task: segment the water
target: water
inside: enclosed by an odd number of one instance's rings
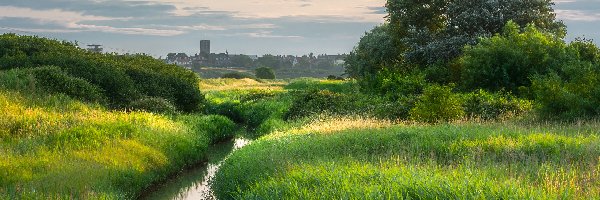
[[[249,143],[249,140],[241,138],[233,141],[215,145],[208,150],[208,163],[193,169],[184,171],[177,176],[165,182],[155,190],[145,195],[140,199],[151,200],[183,200],[216,199],[212,191],[210,183],[212,179],[213,179],[225,158],[234,151],[241,148]]]

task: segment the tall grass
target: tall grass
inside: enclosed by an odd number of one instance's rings
[[[129,199],[134,198],[153,183],[185,167],[205,159],[205,151],[210,143],[226,136],[234,126],[229,120],[210,116],[193,116],[169,117],[142,112],[130,112],[108,111],[98,105],[85,104],[63,95],[46,95],[16,92],[0,89],[0,156],[0,199]],[[219,129],[211,129],[208,125],[217,122]]]
[[[391,125],[387,122],[378,122],[370,120],[357,120],[345,123],[335,120],[329,123],[319,122],[315,124],[269,135],[234,153],[223,165],[214,182],[217,195],[222,199],[278,199],[283,198],[304,199],[477,199],[600,199],[599,159],[600,155],[600,124],[594,123],[583,126],[537,127],[522,126],[515,123],[421,125],[417,124]],[[342,126],[332,128],[331,124]]]
[[[287,82],[280,80],[256,80],[247,78],[243,79],[236,79],[221,78],[217,79],[204,79],[200,81],[200,87],[205,91],[215,91],[238,90],[282,90],[283,86],[287,84]]]

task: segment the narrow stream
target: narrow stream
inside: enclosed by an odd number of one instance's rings
[[[248,144],[249,140],[239,138],[231,141],[215,145],[209,148],[208,153],[208,163],[197,168],[184,171],[184,172],[162,184],[158,189],[144,195],[141,199],[148,200],[183,200],[216,199],[211,188],[210,181],[213,179],[225,158],[234,151],[239,149]]]

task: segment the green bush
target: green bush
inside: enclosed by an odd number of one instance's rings
[[[176,113],[176,109],[174,105],[167,100],[162,98],[156,97],[146,97],[133,101],[130,106],[130,109],[138,111],[143,111],[155,113],[172,114]]]
[[[35,77],[36,85],[37,85],[45,90],[50,93],[61,93],[77,99],[94,102],[104,102],[105,98],[101,89],[96,86],[91,84],[84,79],[78,78],[71,76],[63,71],[59,68],[54,66],[47,66],[45,67],[35,68],[31,70],[31,74]]]
[[[293,120],[317,114],[325,113],[335,115],[345,114],[349,114],[355,109],[352,105],[353,99],[349,96],[345,94],[332,92],[328,90],[310,90],[312,91],[303,92],[299,93],[296,98],[291,105],[288,111],[284,114],[283,118],[286,120]]]
[[[467,116],[471,118],[476,118],[488,120],[517,115],[523,113],[532,109],[532,102],[524,99],[520,99],[510,94],[504,93],[490,93],[483,90],[479,90],[463,95],[463,107]]]
[[[448,86],[431,85],[425,89],[423,93],[419,98],[415,105],[415,107],[411,109],[410,114],[411,119],[422,122],[426,122],[430,123],[452,121],[464,118],[465,113],[462,107],[460,97],[456,94],[452,93],[452,88]]]
[[[211,143],[215,143],[230,139],[235,136],[235,131],[236,127],[234,122],[224,116],[212,115],[203,117],[203,120],[197,122],[202,128],[203,126],[203,131],[209,136]]]
[[[478,45],[466,47],[464,55],[461,60],[464,69],[463,74],[463,87],[470,89],[477,89],[481,88],[491,91],[498,91],[503,89],[513,92],[517,92],[519,87],[529,87],[531,84],[530,76],[538,74],[546,74],[554,70],[567,63],[575,57],[568,52],[564,41],[558,38],[553,35],[542,32],[532,25],[526,27],[522,33],[519,32],[519,26],[510,21],[506,26],[503,34],[488,38],[482,39]]]
[[[204,133],[208,140],[212,144],[217,143],[234,137],[236,133],[236,124],[226,117],[218,115],[209,115],[205,116],[197,115],[180,115],[177,119],[185,124],[192,129],[193,132]]]
[[[205,111],[207,114],[220,115],[228,117],[228,118],[236,123],[240,124],[245,122],[244,114],[242,109],[242,105],[238,102],[226,101],[226,102],[214,104],[208,104]]]
[[[36,84],[36,80],[34,75],[30,73],[30,70],[20,69],[12,69],[10,70],[0,71],[0,87],[12,90],[21,91],[24,93],[36,93],[37,88]]]
[[[275,75],[272,69],[267,67],[260,67],[255,70],[256,77],[260,79],[275,79]]]
[[[542,117],[553,119],[570,120],[592,118],[600,115],[600,88],[597,86],[600,85],[600,66],[595,66],[588,62],[574,63],[563,67],[561,71],[562,77],[555,73],[542,76],[536,76],[532,78],[533,82],[531,89],[535,97],[535,100],[538,105],[538,110]]]
[[[422,93],[424,88],[428,85],[423,74],[416,73],[405,75],[398,73],[384,70],[377,75],[377,85],[375,90],[378,94],[382,94],[389,98],[394,100],[403,97],[412,97],[417,96]]]
[[[198,89],[199,79],[195,73],[173,65],[167,65],[161,61],[145,55],[121,55],[92,53],[79,48],[75,44],[30,36],[20,36],[13,34],[0,35],[0,70],[19,68],[35,68],[43,66],[56,66],[70,76],[84,80],[88,82],[101,90],[108,101],[107,105],[114,108],[125,108],[134,101],[146,96],[159,97],[170,100],[180,111],[189,112],[197,111],[203,103],[203,96]]]

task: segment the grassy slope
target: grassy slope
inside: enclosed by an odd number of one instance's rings
[[[551,124],[535,125],[512,122],[504,123],[420,125],[416,124],[395,125],[389,122],[355,118],[318,120],[283,131],[276,131],[259,139],[248,146],[234,153],[223,165],[214,182],[217,195],[222,199],[406,199],[593,199],[600,198],[600,164],[600,123],[592,122],[582,125],[561,125]],[[292,90],[298,88],[287,86]]]
[[[108,111],[99,106],[82,103],[61,95],[54,96],[25,94],[0,89],[0,155],[0,199],[29,198],[103,198],[116,199],[133,198],[151,184],[184,167],[204,159],[204,153],[212,139],[218,134],[207,132],[206,122],[215,117],[199,116],[181,116],[174,119],[148,113],[138,112],[127,113],[114,111]],[[206,124],[201,127],[196,124]]]

